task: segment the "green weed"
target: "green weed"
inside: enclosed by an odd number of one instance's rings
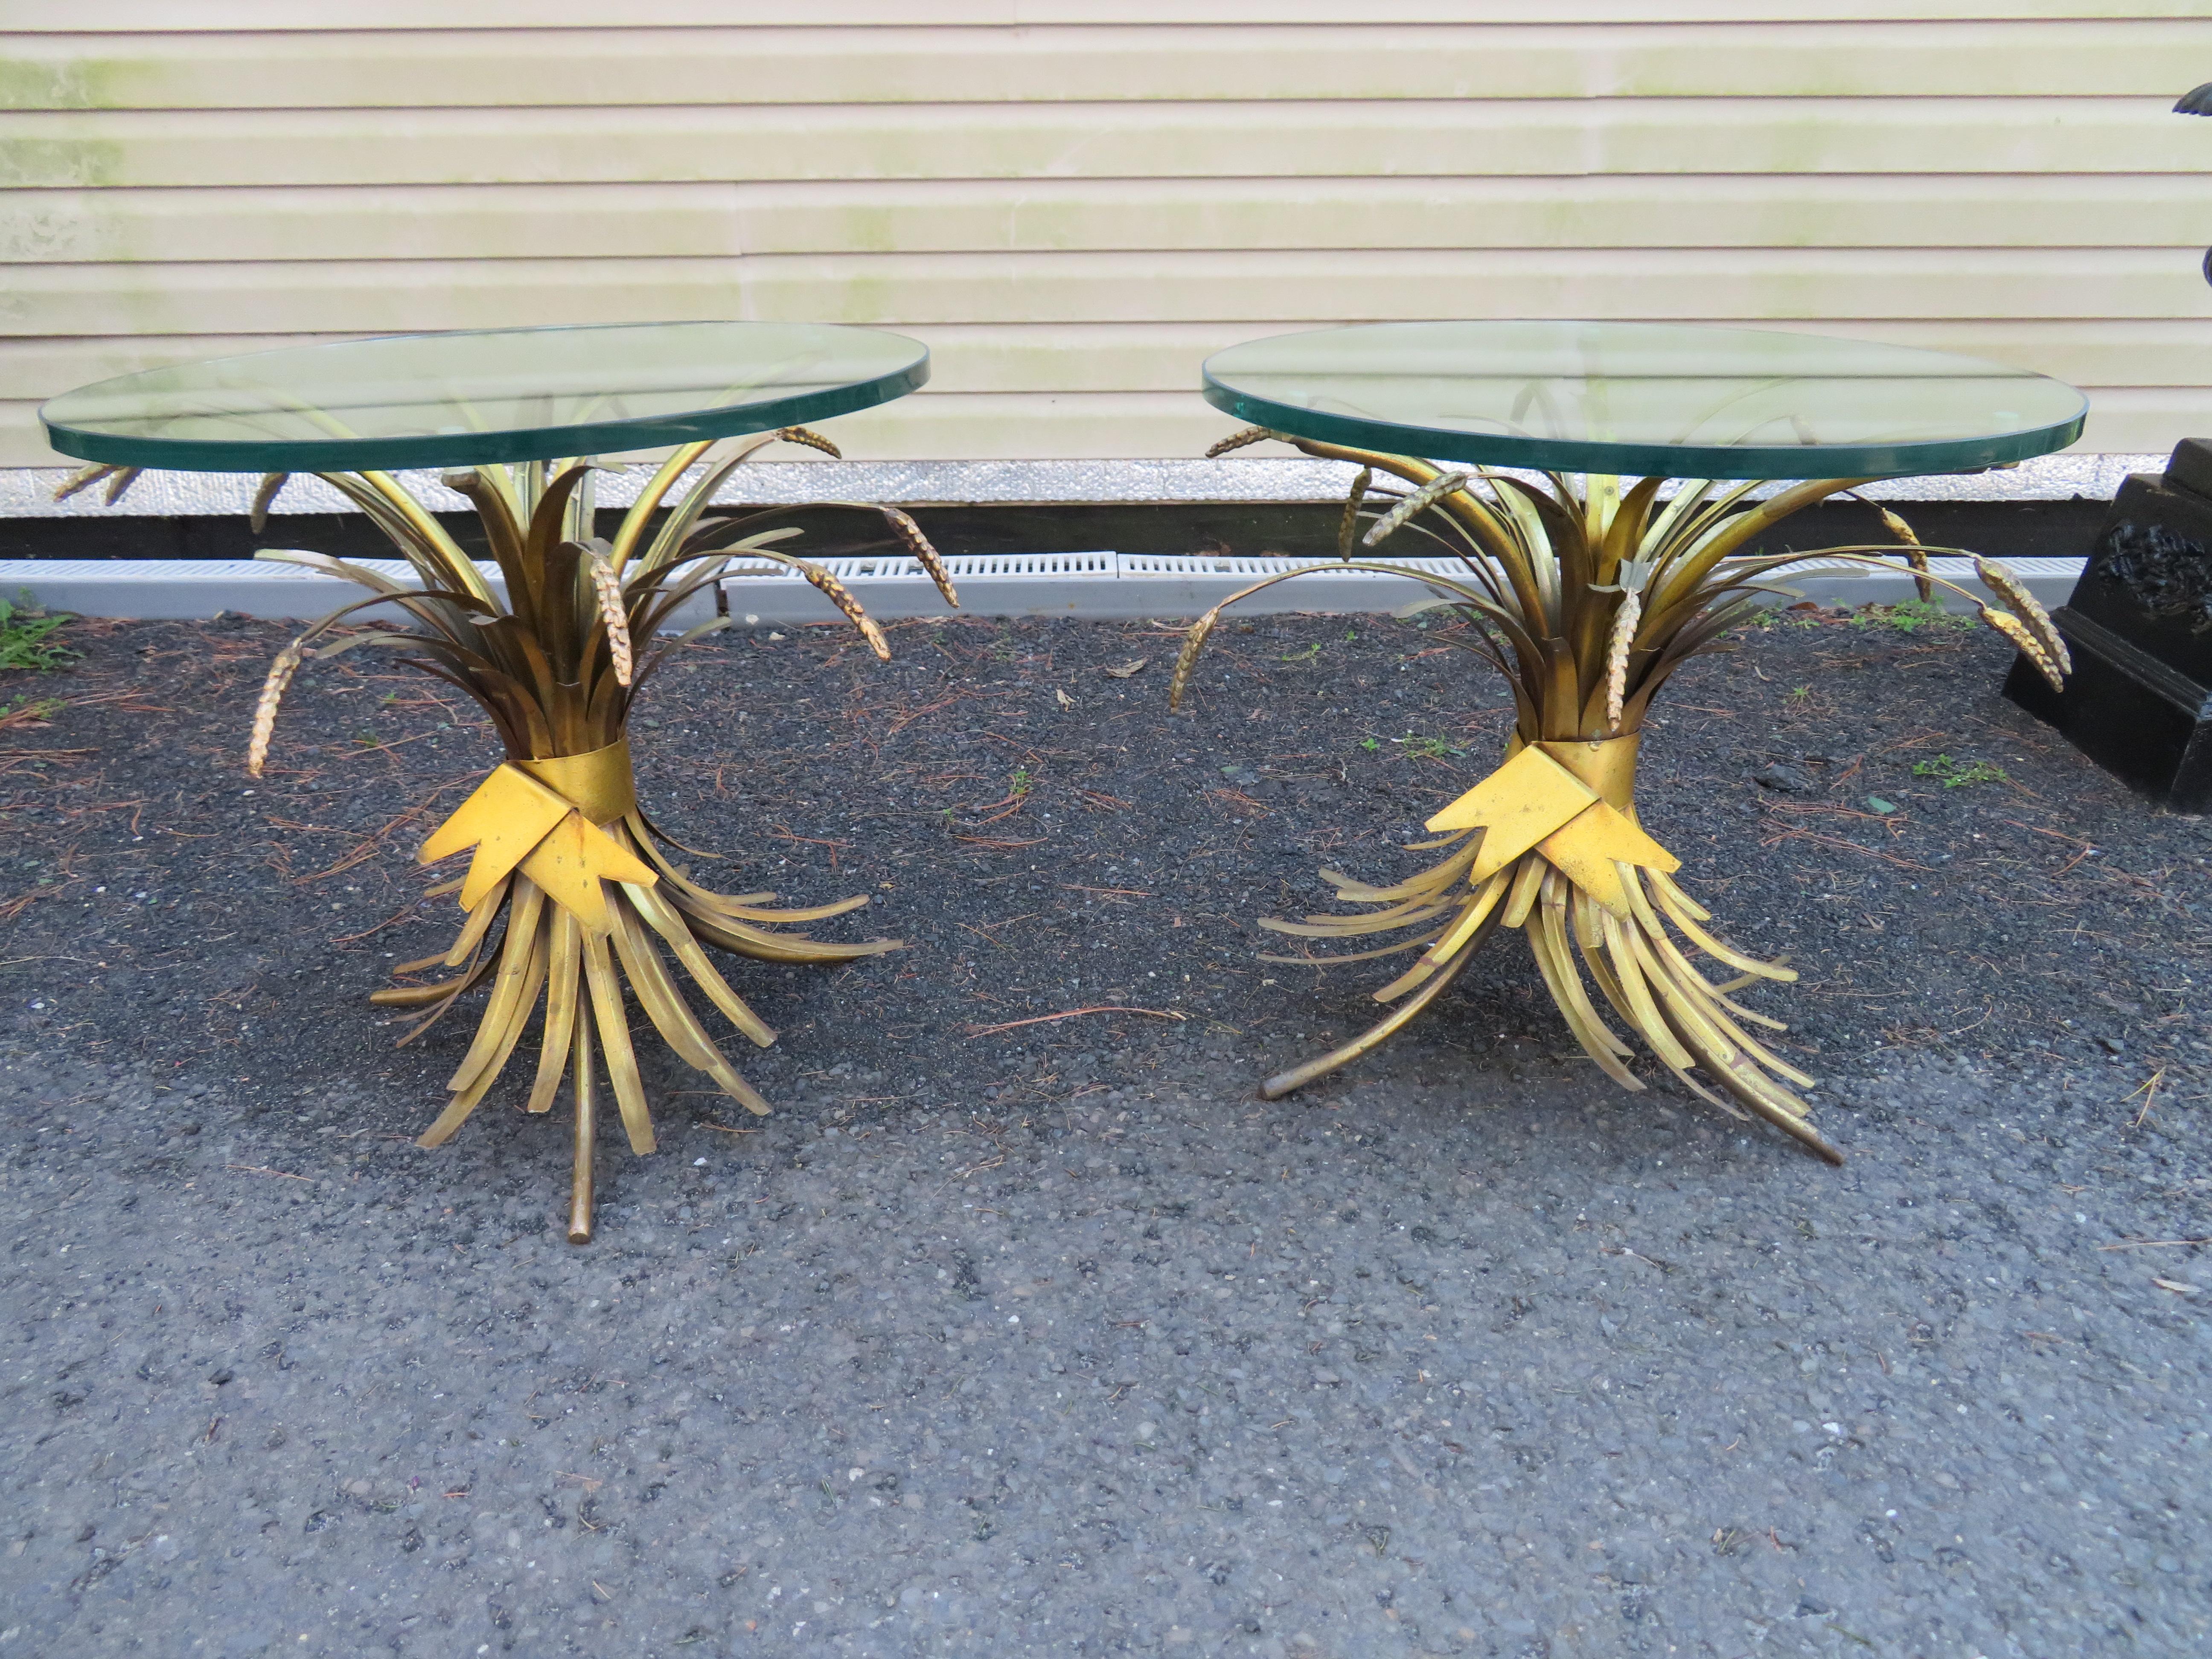
[[[1915,775],[1939,779],[1945,788],[1954,788],[1978,783],[2008,781],[2008,775],[2001,768],[1979,761],[1961,764],[1945,753],[1914,763],[1911,770]]]
[[[1861,629],[1882,629],[1908,634],[1922,631],[1954,632],[1971,630],[1976,626],[1972,617],[1952,612],[1932,602],[1912,599],[1889,605],[1870,605],[1859,607],[1850,616],[1850,625]]]
[[[1771,630],[1777,628],[1788,628],[1795,629],[1809,629],[1821,625],[1821,619],[1816,612],[1771,608],[1759,611],[1755,625],[1761,630]]]
[[[1395,741],[1409,757],[1419,759],[1443,760],[1449,757],[1463,756],[1466,750],[1441,737],[1424,737],[1409,734]]]
[[[48,614],[25,592],[19,593],[15,605],[0,599],[0,670],[18,669],[49,672],[82,657],[82,653],[52,640],[51,636],[74,617],[64,613]]]
[[[1279,655],[1277,659],[1281,662],[1297,664],[1311,664],[1316,662],[1322,647],[1320,641],[1314,641],[1303,653]]]

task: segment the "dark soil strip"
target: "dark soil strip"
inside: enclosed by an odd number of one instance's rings
[[[1250,923],[1328,907],[1317,866],[1382,882],[1419,866],[1399,844],[1494,763],[1510,717],[1503,690],[1444,634],[1392,619],[1288,618],[1227,627],[1203,661],[1188,712],[1170,717],[1163,693],[1180,635],[1170,625],[958,622],[896,628],[896,661],[879,665],[840,629],[761,631],[698,647],[653,691],[633,732],[648,810],[685,842],[726,855],[701,872],[726,890],[772,888],[797,904],[866,891],[877,903],[838,927],[893,932],[912,948],[828,975],[739,963],[732,976],[786,1036],[770,1057],[739,1056],[770,1090],[832,1063],[888,1073],[905,1100],[961,1098],[1050,1075],[1078,1082],[1200,1049],[1264,1074],[1367,1024],[1388,962],[1326,972],[1255,962],[1300,947]],[[1758,1000],[1793,1025],[1784,1051],[1824,1077],[1856,1075],[1900,1052],[1945,1053],[2029,1068],[2096,1060],[2179,1093],[2209,1057],[2197,1013],[2211,964],[2203,825],[2150,809],[1995,695],[2007,652],[1987,635],[1798,613],[1684,674],[1648,733],[1640,799],[1646,821],[1739,945],[1791,958],[1805,977]],[[0,887],[13,1020],[101,1054],[210,1064],[283,1090],[338,1066],[385,1075],[428,1113],[466,1029],[393,1054],[363,999],[391,962],[424,955],[455,923],[451,900],[423,902],[413,848],[497,757],[474,711],[441,686],[365,653],[308,669],[288,700],[267,778],[241,775],[244,731],[278,627],[229,623],[77,626],[84,663],[25,689],[65,706],[0,733],[10,871]],[[1423,1051],[1475,1068],[1571,1048],[1516,939],[1502,937],[1424,1024]],[[1018,1026],[1030,1017],[1120,1003],[1176,1012],[1176,1023],[1105,1014]]]

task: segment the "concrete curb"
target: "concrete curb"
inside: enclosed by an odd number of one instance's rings
[[[1302,568],[1314,573],[1270,589],[1239,607],[1248,613],[1384,613],[1434,595],[1421,574],[1464,575],[1464,568],[1449,558],[1391,561],[1405,575],[1344,570],[1281,558],[1097,553],[954,556],[946,561],[961,600],[960,614],[994,617],[1057,616],[1094,620],[1194,617],[1239,590],[1268,576]],[[298,567],[252,561],[0,561],[0,598],[27,592],[46,609],[94,617],[203,618],[225,613],[284,619],[314,619],[365,596],[357,585]],[[766,562],[738,568],[721,583],[724,609],[740,623],[794,624],[838,620],[836,608],[805,579]],[[902,555],[823,561],[871,613],[886,620],[951,614],[917,561]],[[1770,580],[1826,605],[1894,603],[1914,596],[1911,576],[1812,558]],[[2066,601],[2084,563],[2080,558],[2021,558],[2011,566],[2046,607]],[[690,627],[717,614],[714,599],[703,593],[674,618],[677,628]],[[1971,561],[1938,556],[1929,562],[1936,574],[1973,586]],[[359,561],[395,580],[412,582],[410,568],[399,561]],[[397,609],[379,605],[355,614],[359,620],[399,621]],[[495,566],[478,566],[498,588]]]

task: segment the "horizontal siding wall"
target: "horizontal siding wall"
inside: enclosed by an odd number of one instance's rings
[[[33,419],[38,401],[85,381],[160,363],[372,331],[704,317],[805,318],[895,326],[932,343],[936,378],[922,394],[838,422],[849,453],[876,459],[1193,454],[1228,428],[1194,392],[1202,356],[1253,336],[1343,322],[1441,316],[1627,317],[1798,327],[1985,355],[2063,376],[2093,393],[2086,449],[2148,452],[2212,428],[2212,297],[2197,268],[2212,232],[2212,124],[2170,114],[2176,95],[2212,76],[2212,26],[2200,1],[2116,5],[2037,0],[1863,0],[1848,17],[1787,0],[1379,0],[1367,6],[1233,0],[382,0],[375,30],[328,27],[295,2],[86,0],[31,21],[17,0],[0,64],[0,466],[55,465]]]

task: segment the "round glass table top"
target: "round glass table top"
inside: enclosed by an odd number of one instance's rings
[[[157,369],[100,382],[56,398],[40,410],[54,449],[87,460],[186,471],[353,471],[524,461],[662,447],[819,420],[891,401],[927,381],[927,348],[903,336],[856,327],[761,322],[690,322],[419,334],[292,348]]]
[[[1646,323],[1469,321],[1369,325],[1274,337],[1224,349],[1203,366],[1206,400],[1240,420],[1285,434],[1401,455],[1551,471],[1748,479],[1901,476],[1964,471],[2028,459],[2063,447],[2080,434],[2087,404],[2081,392],[2055,380],[1991,362],[1912,348],[1785,332]]]

